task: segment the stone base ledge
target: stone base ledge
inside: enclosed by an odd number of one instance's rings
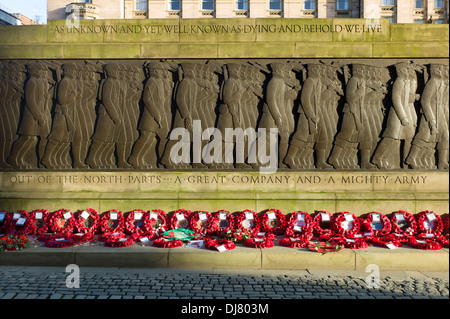
[[[0,253],[0,266],[66,266],[70,264],[75,264],[81,267],[112,267],[135,268],[163,268],[186,269],[238,269],[271,270],[303,270],[307,269],[326,270],[355,270],[364,271],[368,265],[377,265],[381,271],[426,271],[449,272],[449,249],[444,249],[437,251],[426,251],[403,247],[392,250],[386,248],[372,247],[359,250],[345,249],[341,252],[323,254],[311,251],[306,248],[298,249],[279,246],[263,249],[256,249],[238,246],[232,251],[220,252],[199,248],[182,247],[167,249],[135,245],[130,247],[118,248],[113,248],[101,246],[82,246],[63,248],[50,248],[42,247],[26,249],[21,251],[9,251]]]

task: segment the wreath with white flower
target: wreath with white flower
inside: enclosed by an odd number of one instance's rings
[[[255,236],[256,234],[260,232],[260,223],[258,215],[255,211],[247,209],[245,210],[237,213],[235,217],[235,222],[234,226],[236,230],[239,229],[243,229],[247,231],[251,236]]]
[[[100,218],[99,230],[101,234],[110,233],[121,233],[125,231],[125,219],[122,212],[119,210],[112,209],[102,214]]]
[[[435,236],[439,236],[441,235],[444,228],[444,227],[441,216],[434,213],[434,212],[426,210],[419,213],[417,216],[418,233],[428,234],[432,234]]]
[[[354,214],[347,212],[341,212],[333,215],[332,222],[332,229],[334,233],[341,235],[345,237],[353,238],[355,234],[359,233],[361,227],[361,223],[359,219]]]
[[[160,236],[160,234],[170,229],[170,223],[166,212],[162,210],[157,209],[153,209],[146,215],[144,215],[145,223],[148,227],[147,231],[149,232],[147,236],[150,241]]]
[[[297,211],[290,214],[288,218],[287,226],[284,234],[288,237],[300,237],[305,236],[309,241],[313,237],[314,221],[310,214],[302,211]]]
[[[286,218],[285,214],[281,212],[281,210],[271,208],[263,212],[261,218],[260,226],[262,231],[273,233],[279,235],[284,234],[287,226]]]
[[[416,220],[413,215],[403,210],[398,210],[400,211],[393,212],[390,218],[392,227],[392,233],[398,235],[398,237],[403,237],[408,238],[414,235],[417,231],[417,224]]]
[[[70,210],[66,209],[61,209],[50,215],[49,221],[49,228],[52,232],[64,235],[69,237],[72,233],[77,224],[74,214]]]
[[[377,212],[370,212],[366,217],[362,219],[362,228],[367,232],[373,233],[373,237],[386,236],[391,232],[392,228],[391,222],[387,216],[381,213]]]
[[[211,226],[209,225],[213,223],[212,214],[206,211],[195,211],[190,214],[189,225],[190,223],[190,229],[196,232],[197,234],[205,236],[210,234],[210,229],[214,229],[217,227]]]
[[[77,212],[76,217],[76,223],[77,221],[76,228],[77,232],[82,233],[89,233],[96,234],[98,231],[100,220],[100,216],[96,210],[91,208],[88,208],[88,209],[80,211]]]
[[[180,209],[176,211],[175,211],[171,217],[170,219],[171,229],[173,229],[182,228],[189,229],[189,221],[191,213],[191,211],[189,210],[184,209]]]
[[[148,231],[150,227],[150,220],[144,217],[149,215],[147,211],[143,209],[135,209],[127,214],[125,218],[125,233],[129,234],[135,240],[141,237],[148,236]]]

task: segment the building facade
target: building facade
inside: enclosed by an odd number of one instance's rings
[[[285,18],[363,18],[376,19],[385,18],[394,23],[449,23],[449,0],[88,0],[72,2],[68,0],[47,0],[48,20],[57,20],[64,19],[73,14],[82,19],[146,19],[187,18],[270,18],[278,17]]]
[[[38,22],[20,13],[11,13],[9,9],[2,7],[0,7],[0,26],[3,25],[35,25],[39,24]]]

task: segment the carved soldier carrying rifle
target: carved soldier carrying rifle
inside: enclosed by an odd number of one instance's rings
[[[420,119],[418,131],[414,138],[410,152],[405,162],[413,168],[433,168],[433,164],[427,159],[426,152],[422,152],[422,150],[430,149],[434,150],[437,146],[438,154],[438,169],[449,169],[449,133],[448,120],[449,116],[448,93],[448,67],[447,68],[447,74],[445,74],[445,66],[433,64],[429,67],[431,76],[425,87],[421,96],[422,115]],[[426,165],[420,166],[421,162],[419,156],[422,156],[425,161]],[[446,84],[445,75],[447,78]]]

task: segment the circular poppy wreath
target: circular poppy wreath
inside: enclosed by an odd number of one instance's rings
[[[289,215],[287,226],[285,231],[285,235],[288,237],[299,237],[303,235],[306,235],[310,239],[313,237],[314,221],[312,217],[308,213],[301,211],[296,211]],[[303,215],[304,225],[301,226],[301,230],[294,229],[298,226],[297,224],[298,218],[298,214],[302,214]]]
[[[1,211],[6,214],[5,215],[3,221],[3,232],[6,234],[13,234],[17,233],[16,228],[16,224],[18,219],[24,215],[25,211],[20,210],[14,213],[5,211]],[[14,214],[15,216],[16,214],[20,214],[19,218],[14,218]],[[23,226],[19,227],[22,228],[22,227]]]
[[[370,244],[377,247],[387,247],[388,244],[392,244],[396,247],[400,247],[402,246],[402,242],[397,238],[395,236],[392,236],[384,238],[380,237],[374,237],[370,239]]]
[[[47,247],[54,248],[62,248],[71,246],[75,245],[75,242],[71,237],[67,238],[61,237],[63,238],[59,238],[45,241],[45,244],[43,244]]]
[[[71,236],[71,239],[76,243],[89,242],[94,240],[94,236],[93,233],[89,232],[85,232],[87,233],[76,233]]]
[[[279,241],[280,245],[283,246],[293,248],[303,248],[309,246],[310,243],[308,239],[302,239],[298,237],[292,238],[294,237],[285,237]]]
[[[369,247],[369,245],[365,239],[363,238],[345,238],[344,246],[345,248],[354,249],[363,249]]]
[[[64,234],[62,235],[68,236],[72,234],[74,229],[76,225],[76,220],[73,214],[70,210],[64,209],[60,209],[52,214],[49,219],[49,228],[52,232],[57,233]],[[67,219],[63,216],[68,213],[70,213],[70,218]]]
[[[171,229],[184,228],[189,229],[189,223],[191,212],[190,210],[180,209],[176,211],[175,211],[171,217],[170,220]],[[177,216],[178,215],[182,214],[185,218],[180,221]]]
[[[125,218],[125,227],[124,231],[133,237],[135,240],[139,238],[147,235],[150,225],[150,220],[144,217],[148,215],[147,211],[143,209],[135,209],[127,214]],[[141,214],[141,218],[136,220],[136,213]]]
[[[280,211],[281,210],[271,208],[263,212],[263,213],[260,219],[260,227],[262,231],[273,233],[277,235],[281,235],[285,232],[287,225],[286,215]],[[275,219],[269,219],[269,214],[271,214],[272,212],[275,216]]]
[[[258,214],[254,211],[248,209],[237,213],[235,217],[235,222],[234,226],[236,230],[238,229],[242,229],[247,231],[250,235],[251,236],[256,236],[256,234],[260,232],[260,223],[259,219]],[[253,222],[252,224],[248,224],[246,216],[247,213],[251,213],[253,218]]]
[[[408,244],[409,240],[409,239],[412,235],[407,234],[391,233],[385,237],[386,240],[393,241],[399,241],[402,245],[407,244]]]
[[[362,225],[363,229],[367,232],[372,232],[374,237],[382,236],[386,236],[387,235],[391,232],[392,228],[391,222],[390,221],[388,217],[384,214],[377,212],[369,212],[371,213],[367,214],[366,218],[362,219]],[[377,214],[379,215],[381,224],[382,224],[382,228],[380,229],[374,229],[373,224],[373,217],[376,213]]]
[[[99,229],[101,234],[109,233],[114,232],[124,232],[125,226],[125,219],[122,212],[118,210],[113,209],[106,212],[101,215]],[[112,220],[110,219],[111,215],[111,213],[113,213],[117,214],[117,220]]]
[[[126,235],[122,232],[105,232],[107,233],[103,233],[98,236],[98,240],[103,242],[110,241],[118,240],[126,237]]]
[[[266,240],[263,238],[250,238],[246,240],[245,239],[244,244],[245,246],[251,248],[269,248],[274,247],[274,241],[272,240]]]
[[[230,230],[234,229],[235,218],[231,212],[224,210],[218,210],[220,211],[213,212],[211,215],[213,221],[210,225],[209,232],[212,235],[217,235],[224,232],[228,232],[228,230]],[[219,218],[225,214],[225,218],[223,219]]]
[[[229,240],[224,238],[222,239],[214,239],[210,238],[205,240],[204,245],[206,249],[214,250],[218,250],[219,245],[220,246],[222,246],[227,250],[231,250],[236,248],[236,244]]]
[[[170,223],[168,221],[168,217],[166,211],[155,209],[144,215],[144,221],[148,228],[147,231],[147,236],[149,240],[151,240],[159,236],[163,232],[167,231],[170,227]]]
[[[413,215],[409,213],[406,211],[401,210],[399,211],[393,212],[390,218],[392,227],[392,231],[391,232],[395,234],[400,234],[409,237],[416,233],[417,231],[417,224],[416,220]],[[398,217],[397,219],[397,214],[399,215],[403,215],[403,217],[407,224],[406,227],[402,227],[399,222]]]
[[[152,244],[154,247],[161,248],[174,248],[179,247],[183,245],[183,243],[181,240],[177,239],[170,240],[168,241],[163,238],[159,238],[155,240],[154,240]]]
[[[212,221],[212,218],[210,213],[206,211],[195,211],[190,214],[189,225],[190,225],[190,229],[194,231],[198,234],[203,236],[209,234],[209,229],[210,229],[209,225]],[[201,221],[200,216],[200,214],[205,214],[206,218],[206,220]]]
[[[28,212],[24,210],[19,210],[15,213],[20,213],[20,217],[17,219],[10,219],[9,221],[10,225],[9,226],[10,232],[15,234],[20,235],[30,234],[31,230],[31,226],[33,223],[32,219],[30,217]],[[20,218],[24,218],[26,219],[22,226],[17,224],[17,223]]]
[[[354,214],[347,212],[341,212],[343,213],[338,213],[333,215],[332,222],[332,228],[333,232],[334,232],[345,237],[349,237],[351,238],[360,231],[361,227],[361,223],[359,218],[357,218]],[[349,214],[352,216],[352,227],[348,229],[345,229],[342,224],[347,221],[346,220],[345,216]]]
[[[435,239],[427,240],[422,240],[418,241],[415,237],[410,237],[409,242],[409,246],[416,249],[427,250],[438,250],[442,249],[442,248],[441,244],[436,241]]]
[[[130,237],[125,239],[126,238],[114,239],[106,240],[104,243],[105,246],[110,247],[116,248],[123,247],[128,247],[134,244],[134,240]]]
[[[100,216],[97,211],[91,208],[81,211],[79,211],[76,215],[76,223],[77,221],[76,230],[80,233],[88,233],[96,234],[99,228]],[[84,217],[86,212],[90,215],[85,218]]]
[[[313,233],[319,236],[324,233],[330,233],[332,232],[331,225],[332,214],[330,212],[324,211],[318,211],[314,216],[313,220],[314,224],[313,229]],[[327,213],[329,222],[329,228],[322,228],[324,227],[320,224],[323,224],[323,220],[322,215]]]
[[[418,227],[417,231],[420,233],[431,233],[435,235],[435,236],[439,236],[442,234],[443,228],[443,224],[441,216],[438,215],[431,211],[426,210],[428,211],[423,211],[418,214],[417,217],[417,223]],[[428,219],[428,214],[433,214],[435,218],[434,223],[433,222],[430,226]]]
[[[30,225],[30,234],[33,235],[37,235],[39,236],[47,232],[49,227],[48,224],[48,219],[50,215],[48,211],[44,209],[38,209],[29,213],[29,215],[33,222]],[[40,214],[40,218],[36,218],[37,214]]]

